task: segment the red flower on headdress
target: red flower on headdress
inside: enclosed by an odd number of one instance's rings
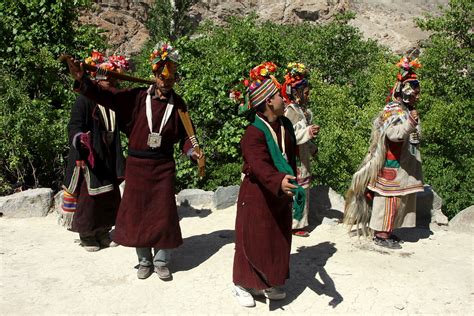
[[[273,62],[265,62],[251,69],[249,75],[251,79],[255,82],[260,82],[267,78],[269,78],[272,74],[276,72],[277,67],[276,66]]]
[[[94,50],[93,52],[92,50],[91,56],[86,58],[85,61],[86,64],[91,64],[89,65],[95,66],[104,62],[104,55],[100,52]]]

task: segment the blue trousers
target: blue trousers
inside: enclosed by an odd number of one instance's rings
[[[151,266],[152,264],[155,266],[165,266],[169,263],[171,255],[171,249],[162,249],[154,248],[154,257],[152,254],[152,248],[136,248],[139,264],[143,266]]]

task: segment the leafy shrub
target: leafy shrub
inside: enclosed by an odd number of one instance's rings
[[[425,181],[433,186],[446,203],[445,208],[449,217],[453,217],[456,213],[469,206],[474,204],[474,192],[472,184],[474,179],[474,160],[472,148],[474,147],[474,135],[473,122],[474,118],[473,85],[472,75],[474,55],[473,50],[473,23],[474,5],[472,1],[466,0],[451,0],[448,7],[443,10],[443,15],[437,17],[429,16],[418,20],[418,25],[423,29],[433,32],[420,58],[423,65],[420,71],[422,88],[422,97],[419,107],[423,131],[423,165]]]
[[[104,41],[96,28],[77,25],[78,10],[87,6],[91,2],[87,0],[66,1],[22,0],[17,1],[5,0],[0,3],[0,36],[3,40],[0,44],[0,163],[0,194],[9,193],[13,185],[38,186],[51,186],[57,189],[63,177],[64,157],[66,150],[66,126],[69,116],[69,110],[76,96],[69,88],[71,81],[65,72],[66,68],[57,61],[59,55],[66,52],[75,55],[84,55],[84,50],[94,47],[98,49],[104,48]]]
[[[372,41],[363,40],[359,31],[347,24],[352,15],[346,15],[325,26],[305,25],[279,25],[269,22],[259,23],[254,15],[244,19],[232,17],[226,26],[203,25],[192,38],[182,37],[175,42],[182,55],[180,65],[181,79],[176,88],[187,102],[191,116],[197,128],[199,138],[206,150],[208,175],[204,180],[196,180],[195,170],[187,160],[180,160],[177,175],[179,187],[198,186],[207,189],[214,189],[220,185],[238,184],[240,180],[240,169],[241,161],[239,143],[247,122],[237,115],[236,106],[228,97],[229,91],[248,74],[249,69],[263,61],[272,60],[280,66],[279,73],[281,77],[288,62],[297,60],[306,63],[314,72],[314,101],[310,104],[322,126],[320,143],[322,155],[316,169],[316,182],[330,183],[343,192],[363,150],[362,139],[355,143],[351,132],[363,106],[362,102],[371,93],[370,76],[362,77],[358,74],[372,71],[370,65],[385,58],[380,48]],[[151,73],[147,58],[152,45],[150,44],[136,60],[139,77],[148,77]],[[365,84],[356,95],[352,94],[351,87],[362,82]],[[383,100],[386,91],[382,91],[379,100]]]

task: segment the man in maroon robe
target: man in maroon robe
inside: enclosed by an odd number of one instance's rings
[[[287,294],[276,286],[284,285],[285,281],[289,276],[289,261],[291,246],[293,189],[297,187],[289,182],[296,177],[278,170],[275,164],[264,132],[252,124],[246,130],[240,142],[244,162],[242,170],[244,175],[239,194],[237,207],[235,252],[233,270],[234,294],[242,306],[249,307],[256,306],[252,295],[263,295],[270,299],[284,299]],[[250,110],[249,120],[253,122],[258,121],[269,129],[267,136],[271,134],[278,147],[279,155],[285,157],[294,174],[296,167],[295,153],[296,147],[296,141],[291,123],[284,115],[284,102],[279,92],[278,83],[274,78],[269,76],[276,68],[273,63],[265,63],[252,69],[250,75],[253,81],[247,90],[249,103],[246,107]]]
[[[166,43],[159,43],[155,48],[151,57],[156,82],[147,89],[139,88],[119,90],[115,89],[104,89],[92,84],[84,75],[83,69],[72,60],[68,61],[70,72],[76,81],[76,90],[99,103],[114,110],[121,130],[127,135],[129,142],[125,176],[126,183],[120,207],[117,216],[113,240],[121,245],[136,248],[139,262],[137,275],[140,280],[150,276],[154,270],[161,279],[171,279],[171,273],[168,267],[171,250],[183,244],[175,198],[175,162],[173,156],[173,145],[179,142],[183,153],[196,160],[202,156],[202,152],[195,150],[180,119],[177,109],[186,110],[186,106],[182,98],[175,93],[173,89],[179,56],[172,46]]]

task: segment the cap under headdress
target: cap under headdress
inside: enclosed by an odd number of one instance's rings
[[[173,46],[166,42],[160,42],[156,44],[150,56],[150,60],[152,65],[152,69],[154,73],[160,71],[164,78],[168,78],[171,73],[176,70],[176,67],[170,67],[171,63],[176,65],[179,61],[180,57],[179,53]]]
[[[413,94],[413,87],[419,85],[418,77],[415,71],[422,66],[418,61],[418,59],[411,60],[410,56],[406,56],[401,58],[399,62],[395,65],[400,69],[397,75],[397,80],[392,90],[391,95],[391,99],[396,102],[396,96],[407,96]]]
[[[235,101],[240,103],[238,113],[241,115],[245,115],[249,110],[254,109],[260,105],[269,98],[279,91],[280,85],[273,74],[276,72],[277,68],[273,62],[265,62],[251,69],[249,75],[250,79],[246,79],[243,83],[246,88],[244,93],[237,90],[232,91],[230,95]]]
[[[112,55],[107,58],[105,58],[103,54],[97,51],[93,51],[90,57],[85,58],[85,63],[109,71],[113,71],[121,73],[126,71],[130,69],[129,63],[128,59],[123,56],[119,55]],[[108,77],[101,75],[99,70],[98,72],[92,72],[90,76],[96,80],[106,80]]]
[[[308,82],[307,78],[309,73],[307,69],[303,63],[294,62],[290,62],[287,66],[285,77],[285,81],[282,86],[281,93],[286,102],[289,103],[290,101],[290,96],[292,93],[292,89],[296,89],[307,86]]]

